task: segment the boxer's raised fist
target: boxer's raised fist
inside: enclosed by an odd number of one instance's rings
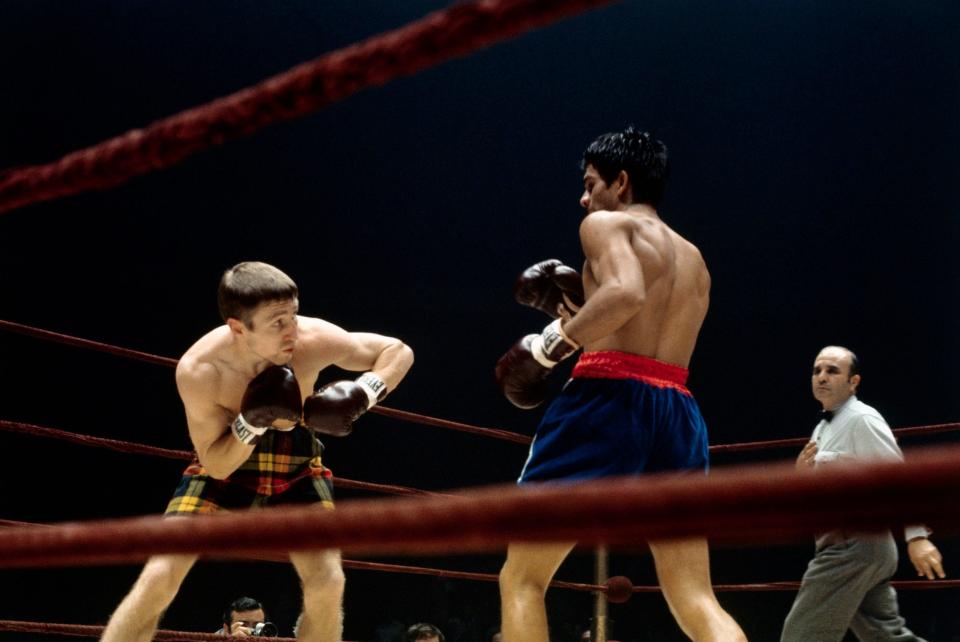
[[[561,310],[565,311],[568,317],[573,316],[584,303],[584,293],[581,275],[574,269],[567,266],[557,259],[550,259],[533,265],[520,274],[514,285],[514,298],[519,303],[540,310],[553,318],[561,317]]]
[[[241,402],[240,411],[232,427],[235,436],[244,443],[252,444],[277,422],[280,429],[288,429],[301,418],[302,408],[302,400],[299,384],[292,370],[285,366],[271,365],[249,382]]]
[[[304,404],[303,413],[304,425],[315,431],[336,436],[347,436],[352,430],[354,421],[386,395],[386,386],[380,377],[371,372],[366,372],[355,381],[339,381],[326,385],[308,398]]]
[[[541,365],[533,358],[530,346],[533,340],[538,335],[532,334],[519,339],[498,361],[495,368],[495,375],[501,389],[508,400],[516,406],[525,409],[531,409],[542,403],[547,396],[548,388],[547,377],[552,370]]]
[[[509,401],[520,408],[529,409],[537,406],[545,400],[548,389],[547,377],[555,365],[575,352],[579,347],[563,333],[559,318],[546,327],[540,335],[533,334],[523,337],[496,363],[495,374],[502,391]]]

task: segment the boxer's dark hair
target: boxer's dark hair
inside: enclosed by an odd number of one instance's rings
[[[632,187],[633,203],[645,203],[656,207],[663,197],[669,172],[668,152],[666,146],[647,132],[638,131],[631,125],[622,131],[602,134],[587,146],[581,161],[581,170],[586,169],[587,165],[592,165],[607,184],[614,181],[621,170],[627,173]]]
[[[233,613],[257,610],[264,610],[261,602],[249,597],[240,597],[229,604],[224,611],[222,617],[223,623],[229,627],[233,622]]]
[[[436,626],[426,623],[419,623],[410,626],[407,630],[405,636],[405,642],[415,642],[419,640],[425,640],[436,636],[440,642],[444,642],[444,635]]]
[[[230,318],[240,319],[248,328],[252,329],[252,314],[258,305],[265,302],[291,299],[298,296],[298,288],[292,279],[282,271],[271,265],[260,262],[242,262],[225,271],[220,281],[218,292],[218,305],[220,314],[224,321]]]

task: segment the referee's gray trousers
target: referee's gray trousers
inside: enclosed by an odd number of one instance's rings
[[[809,563],[796,598],[784,624],[781,642],[840,642],[849,629],[863,642],[926,642],[906,628],[904,619],[899,615],[896,594],[889,582],[897,567],[898,557],[895,543],[889,532],[868,534],[831,532],[817,537],[815,557]]]

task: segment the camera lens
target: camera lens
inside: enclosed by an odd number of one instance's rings
[[[278,635],[278,629],[275,624],[268,622],[262,622],[256,624],[252,631],[252,636],[263,637],[274,637]]]

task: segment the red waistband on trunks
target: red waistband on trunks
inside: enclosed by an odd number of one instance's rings
[[[691,394],[685,385],[688,377],[688,369],[640,355],[616,351],[597,351],[593,352],[583,352],[572,372],[572,378],[634,379],[658,387],[675,389],[687,395]]]

